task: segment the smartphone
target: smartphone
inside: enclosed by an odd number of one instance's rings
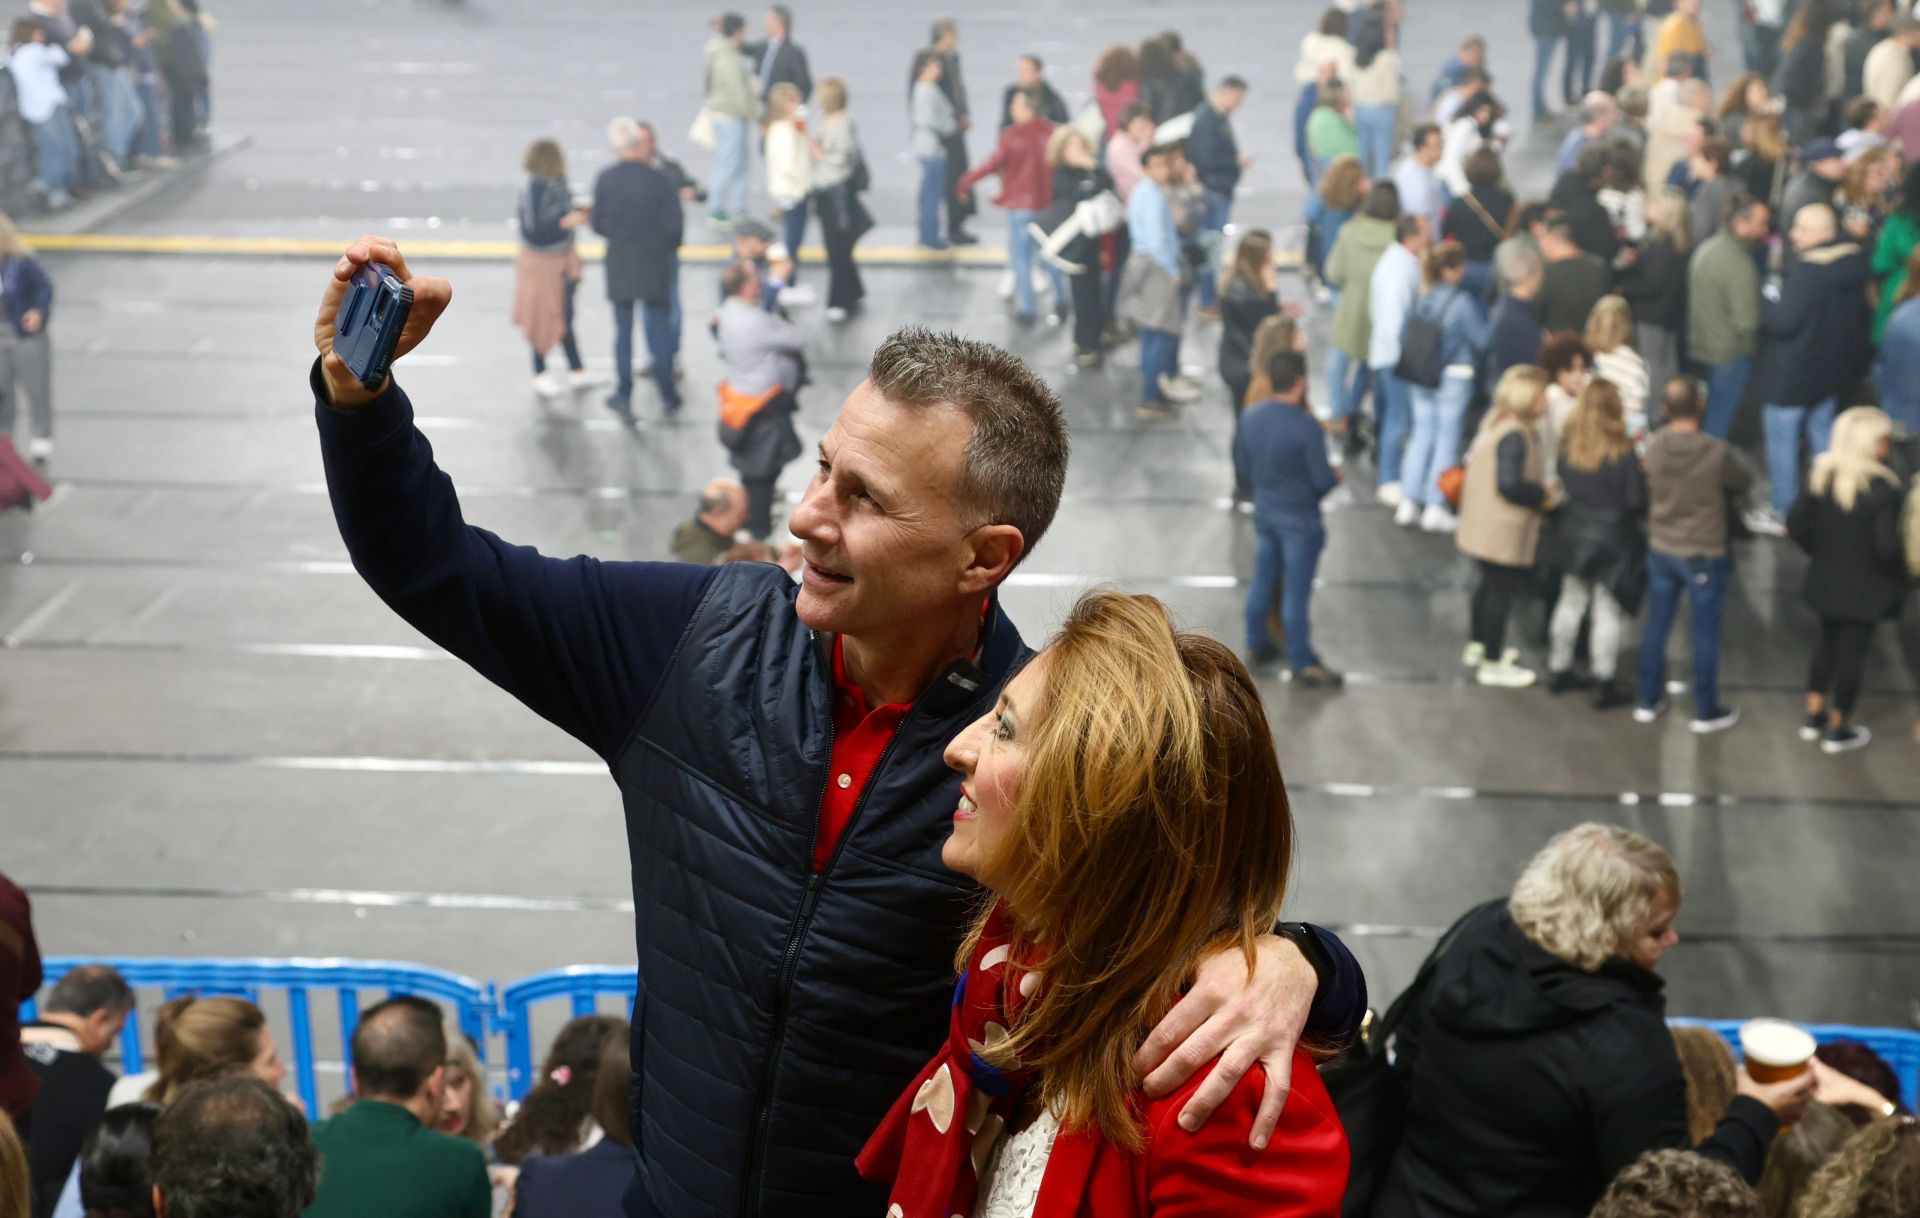
[[[385,264],[369,261],[354,274],[337,315],[334,349],[364,387],[375,392],[385,383],[396,347],[413,304],[413,292]]]

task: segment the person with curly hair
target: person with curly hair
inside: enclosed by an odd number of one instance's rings
[[[1616,1177],[1593,1212],[1591,1218],[1760,1218],[1759,1201],[1753,1189],[1731,1168],[1689,1151],[1663,1150],[1646,1153]]]
[[[1864,1129],[1825,1162],[1813,1177],[1798,1213],[1799,1218],[1907,1218],[1915,1212],[1916,1199],[1920,1199],[1920,1124],[1911,1115],[1880,1121]]]
[[[521,1102],[516,1115],[495,1141],[495,1153],[502,1164],[518,1165],[531,1154],[566,1155],[580,1151],[592,1139],[595,1081],[605,1045],[611,1039],[624,1039],[630,1030],[626,1021],[611,1015],[586,1015],[571,1020],[561,1028],[540,1067],[538,1078]]]
[[[251,1076],[236,1076],[191,1084],[161,1112],[154,1125],[149,1163],[156,1212],[170,1218],[220,1218],[242,1214],[255,1218],[296,1218],[313,1205],[320,1175],[320,1159],[302,1112],[263,1082]],[[377,1212],[392,1214],[407,1212],[387,1197]]]

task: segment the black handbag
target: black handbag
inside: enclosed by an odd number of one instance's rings
[[[1389,1056],[1392,1039],[1411,1008],[1423,998],[1437,965],[1475,910],[1458,921],[1441,939],[1409,985],[1382,1016],[1365,1029],[1361,1042],[1321,1068],[1322,1078],[1346,1131],[1350,1152],[1350,1175],[1342,1206],[1342,1218],[1369,1218],[1404,1133],[1409,1086],[1403,1073],[1396,1070]]]
[[[870,189],[872,184],[871,174],[863,150],[857,150],[853,169],[847,181],[848,188],[855,194],[864,193]]]
[[[1448,310],[1456,302],[1451,299],[1441,308],[1439,318],[1427,319],[1414,310],[1410,312],[1405,322],[1401,337],[1401,355],[1395,369],[1395,376],[1408,383],[1431,389],[1438,388],[1444,376],[1445,365],[1443,324]]]

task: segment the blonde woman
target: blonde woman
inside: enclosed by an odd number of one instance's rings
[[[1667,1025],[1658,965],[1674,944],[1683,890],[1675,863],[1659,845],[1625,828],[1589,822],[1555,836],[1526,866],[1507,899],[1476,907],[1449,934],[1445,951],[1429,964],[1395,1040],[1396,1069],[1411,1086],[1406,1130],[1373,1212],[1377,1218],[1421,1218],[1438,1213],[1525,1214],[1540,1218],[1586,1218],[1613,1176],[1650,1150],[1697,1148],[1689,1131],[1685,1082]],[[1815,1085],[1811,1075],[1783,1084],[1759,1085],[1741,1070],[1736,1095],[1698,1151],[1756,1181],[1779,1127],[1796,1122]],[[1429,1199],[1448,1198],[1444,1211]]]
[[[1686,325],[1686,299],[1690,237],[1686,196],[1677,189],[1664,188],[1648,207],[1649,236],[1634,262],[1618,278],[1617,294],[1629,305],[1637,350],[1645,367],[1648,386],[1663,386],[1679,374],[1679,337]],[[1649,423],[1655,402],[1648,399]]]
[[[827,320],[843,323],[864,297],[864,287],[852,251],[855,243],[873,224],[860,196],[865,168],[856,127],[848,111],[848,89],[843,79],[832,75],[820,81],[815,94],[822,116],[813,135],[816,154],[811,177],[812,202],[819,218],[827,258],[829,278]]]
[[[277,1090],[288,1071],[279,1057],[263,1012],[251,1002],[234,997],[179,998],[163,1007],[157,1018],[158,1076],[142,1098],[167,1105],[190,1083],[250,1073]]]
[[[1557,694],[1586,685],[1572,671],[1581,622],[1592,607],[1590,653],[1594,709],[1605,710],[1624,705],[1628,699],[1615,682],[1622,629],[1636,611],[1646,582],[1646,544],[1643,526],[1649,499],[1646,477],[1630,436],[1620,390],[1609,380],[1597,379],[1587,384],[1566,424],[1558,457],[1560,483],[1565,497],[1556,520],[1550,567],[1562,571],[1561,591],[1551,619],[1548,691]]]
[[[1801,740],[1819,743],[1824,753],[1835,754],[1863,747],[1872,739],[1869,729],[1850,722],[1865,674],[1867,654],[1877,622],[1897,615],[1909,589],[1900,526],[1902,495],[1898,479],[1885,463],[1891,449],[1891,420],[1875,407],[1853,407],[1836,418],[1829,449],[1814,460],[1806,487],[1787,517],[1787,532],[1810,557],[1805,586],[1806,601],[1820,617],[1820,634],[1812,659]]]
[[[445,1071],[442,1109],[438,1127],[441,1132],[466,1139],[484,1147],[490,1144],[499,1125],[499,1113],[489,1089],[486,1075],[472,1044],[464,1034],[455,1033],[450,1036]]]
[[[1920,1195],[1920,1122],[1910,1115],[1879,1120],[1857,1134],[1814,1173],[1797,1213],[1800,1218],[1905,1218],[1913,1212],[1913,1198]]]
[[[1294,830],[1269,725],[1250,675],[1222,643],[1174,629],[1164,606],[1151,598],[1096,590],[1077,603],[1055,640],[1007,684],[994,710],[951,741],[945,759],[963,775],[961,802],[941,860],[993,893],[962,947],[947,1043],[900,1097],[857,1161],[863,1176],[889,1190],[890,1214],[1124,1218],[1161,1213],[1335,1216],[1347,1179],[1346,1138],[1308,1053],[1297,1050],[1279,1129],[1265,1150],[1250,1151],[1246,1140],[1267,1079],[1251,1071],[1207,1124],[1187,1133],[1174,1119],[1208,1067],[1172,1097],[1146,1100],[1131,1061],[1140,1038],[1173,1005],[1197,961],[1222,948],[1253,958],[1253,946],[1284,904]]]
[[[23,389],[30,407],[30,431],[26,452],[31,459],[44,463],[53,455],[51,349],[47,331],[54,295],[50,278],[4,212],[0,214],[0,438],[12,437],[19,396]]]
[[[573,331],[575,293],[584,273],[575,244],[575,231],[589,220],[590,210],[574,206],[562,149],[556,140],[542,138],[529,146],[522,163],[528,177],[517,203],[517,217],[521,244],[516,256],[512,321],[531,344],[535,392],[546,398],[558,398],[568,388],[585,388],[595,380],[584,368]],[[563,347],[570,371],[569,385],[547,372],[546,357],[556,345]]]
[[[1306,338],[1295,317],[1282,311],[1263,320],[1255,330],[1249,350],[1248,361],[1250,376],[1245,394],[1240,403],[1243,408],[1266,400],[1273,395],[1273,386],[1268,372],[1273,356],[1283,351],[1306,352]]]
[[[799,254],[808,219],[808,202],[816,153],[806,134],[807,117],[798,86],[785,81],[774,84],[768,93],[764,146],[768,194],[781,213],[781,236],[794,268],[789,274],[789,283],[797,281]]]
[[[1479,575],[1471,598],[1471,638],[1462,659],[1480,685],[1519,689],[1533,684],[1537,674],[1518,663],[1518,649],[1505,646],[1506,628],[1513,602],[1527,591],[1536,557],[1544,512],[1550,507],[1545,481],[1546,464],[1537,430],[1547,408],[1548,374],[1538,366],[1522,365],[1509,369],[1498,382],[1489,408],[1467,455],[1456,540],[1460,550],[1475,561]]]
[[[1583,337],[1591,357],[1594,376],[1610,382],[1618,390],[1630,435],[1637,438],[1647,430],[1648,404],[1650,382],[1648,364],[1633,345],[1634,321],[1630,305],[1621,295],[1609,295],[1598,301],[1589,315]]]

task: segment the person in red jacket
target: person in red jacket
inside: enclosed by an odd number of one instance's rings
[[[982,883],[995,896],[964,942],[947,1043],[902,1094],[857,1160],[864,1177],[889,1189],[889,1218],[1030,1212],[1036,1218],[1173,1218],[1244,1214],[1275,1218],[1335,1218],[1350,1170],[1347,1137],[1308,1050],[1296,1050],[1289,1081],[1250,1070],[1207,1125],[1186,1129],[1179,1095],[1149,1101],[1142,1091],[1133,1046],[1178,997],[1199,957],[1222,948],[1251,952],[1284,903],[1294,829],[1270,730],[1254,681],[1229,648],[1200,634],[1178,632],[1157,599],[1101,590],[1081,598],[1054,641],[1007,685],[993,710],[950,742],[945,761],[965,778],[942,862]],[[1275,1138],[1252,1148],[1248,1136],[1266,1086],[1289,1087]],[[1197,1087],[1213,1067],[1204,1066],[1185,1089]]]
[[[0,874],[0,1108],[18,1124],[23,1122],[39,1089],[39,1082],[30,1068],[20,1045],[18,1007],[37,992],[43,980],[40,955],[32,928],[29,901],[24,891]]]
[[[1031,277],[1035,244],[1027,230],[1052,204],[1052,170],[1047,161],[1047,145],[1055,125],[1041,115],[1039,98],[1032,89],[1016,89],[1011,93],[1008,106],[1011,123],[1001,130],[994,152],[959,178],[956,190],[963,196],[970,196],[975,185],[987,176],[999,176],[1002,189],[993,202],[1006,211],[1009,225],[1008,246],[1021,322],[1032,323],[1038,310]],[[1067,289],[1063,274],[1050,266],[1046,269],[1053,285],[1055,302],[1054,325],[1065,321]]]

